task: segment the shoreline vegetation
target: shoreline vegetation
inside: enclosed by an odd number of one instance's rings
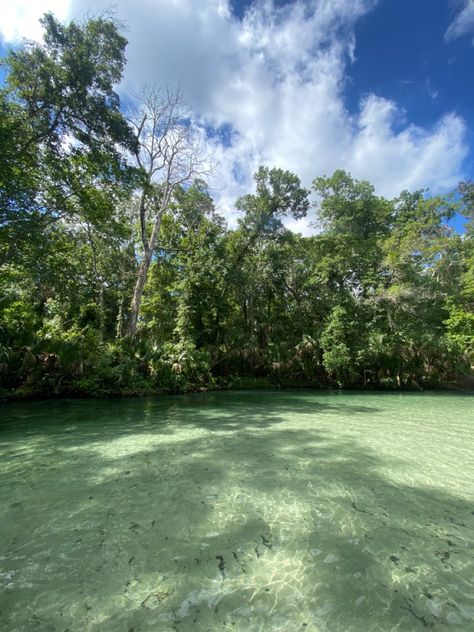
[[[76,399],[122,399],[187,395],[216,392],[259,391],[263,393],[273,391],[283,391],[332,392],[336,391],[341,392],[379,393],[456,392],[474,395],[474,375],[457,375],[449,382],[437,384],[421,385],[415,381],[402,387],[394,387],[375,385],[358,386],[354,385],[347,387],[342,386],[320,385],[314,383],[280,382],[267,378],[238,378],[234,380],[186,390],[157,389],[153,390],[130,391],[125,389],[121,391],[103,391],[92,393],[65,390],[60,392],[48,392],[30,391],[20,388],[13,392],[0,391],[0,403]]]
[[[450,194],[434,195],[427,191],[402,191],[394,200],[377,195],[369,181],[356,179],[342,169],[315,179],[308,190],[296,174],[278,167],[261,166],[255,173],[253,190],[234,201],[240,218],[231,228],[216,208],[207,183],[213,170],[212,158],[201,149],[202,129],[195,128],[181,91],[146,86],[132,108],[123,106],[116,92],[125,66],[126,40],[114,20],[102,17],[63,25],[50,14],[43,16],[44,42],[28,42],[9,52],[2,64],[6,79],[0,99],[0,399],[132,396],[243,388],[330,388],[412,390],[439,388],[473,389],[474,337],[474,182],[462,182]],[[308,218],[316,234],[305,236],[286,229],[284,221]],[[450,228],[450,220],[460,214],[467,219],[463,235]]]

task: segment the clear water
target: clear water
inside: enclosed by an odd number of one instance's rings
[[[0,411],[0,623],[1,631],[167,631],[197,630],[363,632],[434,630],[474,630],[474,396],[443,394],[371,394],[292,392],[241,392],[136,400],[51,402],[3,405]]]

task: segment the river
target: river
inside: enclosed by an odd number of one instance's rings
[[[448,393],[368,393],[296,391],[251,391],[123,400],[67,400],[0,405],[0,627],[4,632],[55,631],[61,632],[234,631],[376,632],[431,630],[474,630],[474,396]]]

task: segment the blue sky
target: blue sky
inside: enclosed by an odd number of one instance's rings
[[[365,91],[375,91],[395,100],[405,109],[411,120],[420,125],[430,125],[446,111],[455,110],[468,121],[471,130],[469,139],[472,143],[472,124],[474,120],[474,47],[472,41],[474,34],[446,41],[445,36],[447,26],[453,18],[454,4],[441,0],[384,0],[356,25],[357,59],[351,70],[352,85],[349,90],[349,99],[355,92],[356,98]]]
[[[253,172],[261,162],[293,170],[309,185],[314,177],[343,167],[357,177],[370,179],[381,194],[393,196],[403,189],[428,188],[434,193],[452,190],[460,179],[474,179],[474,0],[468,0],[258,0],[254,1],[206,0],[114,0],[116,15],[127,24],[129,64],[121,91],[124,96],[136,90],[141,83],[171,84],[181,81],[198,125],[203,131],[203,141],[220,165],[213,183],[214,191],[225,214],[232,217],[232,204],[236,197],[251,187]],[[93,13],[111,6],[109,0],[46,0],[5,2],[0,32],[3,51],[6,41],[14,46],[20,36],[38,37],[37,16],[48,8],[63,18]],[[305,231],[304,222],[293,226]]]

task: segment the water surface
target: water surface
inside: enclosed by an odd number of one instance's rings
[[[0,411],[0,625],[2,631],[115,632],[200,630],[352,632],[431,630],[474,630],[474,398],[468,395],[281,392],[239,392],[134,400],[94,401],[64,401],[3,405]]]

